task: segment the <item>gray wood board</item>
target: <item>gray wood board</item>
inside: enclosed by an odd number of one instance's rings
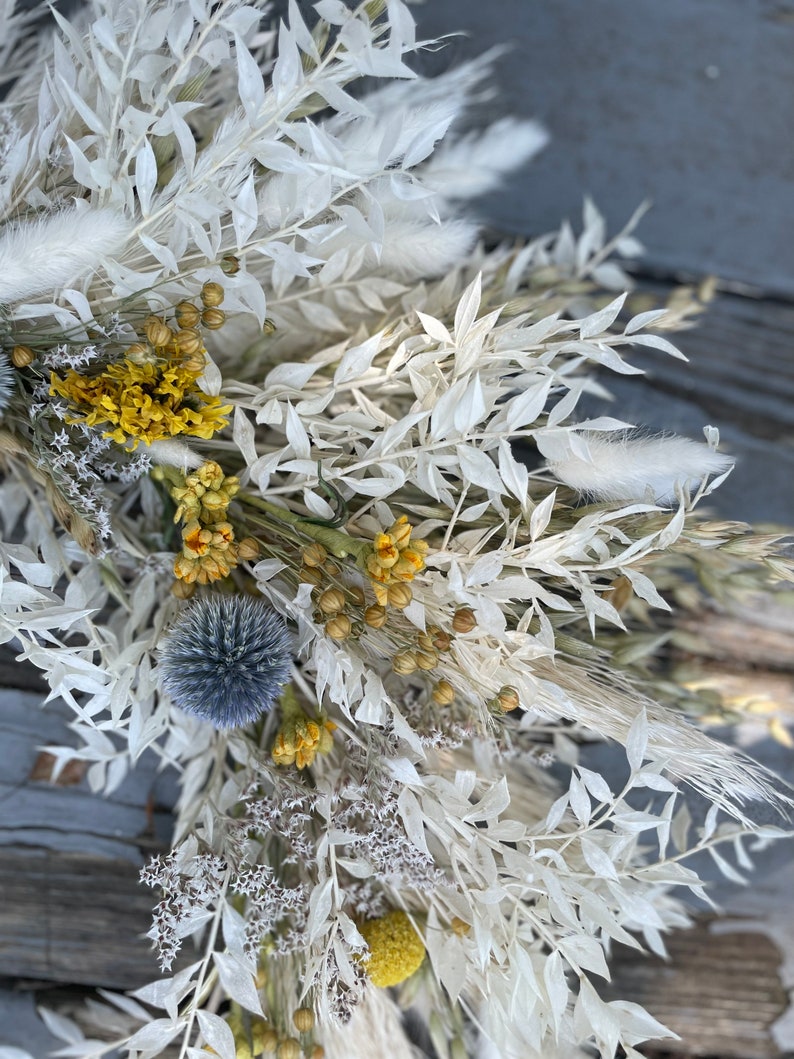
[[[553,138],[539,158],[481,204],[488,221],[507,233],[533,234],[557,228],[565,216],[578,223],[583,197],[589,194],[606,215],[612,230],[617,231],[641,202],[650,199],[654,205],[637,232],[647,248],[647,263],[669,273],[709,273],[771,292],[794,295],[794,242],[790,232],[794,199],[794,4],[789,0],[553,0],[491,0],[487,3],[436,0],[413,8],[423,38],[464,31],[425,63],[437,71],[500,44],[510,49],[494,63],[494,77],[500,92],[489,108],[492,117],[510,114],[541,119]]]

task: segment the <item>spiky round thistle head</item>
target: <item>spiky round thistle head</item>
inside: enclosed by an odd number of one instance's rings
[[[16,381],[16,376],[15,371],[6,353],[0,350],[0,416],[4,412],[8,405],[14,392]]]
[[[176,621],[163,644],[159,668],[161,685],[177,706],[223,729],[243,726],[256,720],[261,714],[270,710],[290,675],[292,661],[290,639],[285,621],[261,599],[236,595],[203,597],[192,602]]]

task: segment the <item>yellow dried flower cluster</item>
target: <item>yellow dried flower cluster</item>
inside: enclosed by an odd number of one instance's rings
[[[367,974],[374,985],[383,988],[397,985],[412,975],[420,966],[425,956],[425,946],[406,913],[400,910],[394,910],[382,917],[359,924],[359,930],[369,947],[369,954],[363,960]]]
[[[178,505],[174,521],[183,521],[182,536],[183,547],[174,564],[175,577],[189,584],[204,584],[226,577],[239,561],[255,558],[258,553],[258,544],[252,537],[236,543],[232,524],[225,520],[228,507],[239,488],[239,480],[233,476],[226,476],[217,462],[209,461],[184,479],[184,486],[173,486],[170,493]]]
[[[110,365],[98,375],[86,376],[71,369],[63,380],[54,371],[51,375],[50,395],[64,397],[75,411],[69,422],[83,422],[90,426],[110,425],[106,435],[119,444],[129,443],[134,450],[141,440],[147,444],[181,435],[210,439],[214,433],[227,425],[226,415],[231,411],[231,405],[222,405],[220,397],[210,396],[199,389],[197,381],[200,373],[174,360],[137,362],[128,355],[121,362]]]
[[[411,597],[409,588],[404,602],[405,592],[390,591],[390,586],[401,586],[410,581],[424,568],[428,546],[425,540],[411,540],[412,529],[406,516],[401,516],[387,530],[376,535],[371,550],[364,558],[365,570],[371,582],[378,604],[385,607],[389,604],[399,607],[407,605]]]
[[[336,727],[322,712],[317,720],[309,717],[302,709],[292,688],[287,688],[282,696],[282,722],[273,744],[271,754],[274,764],[287,766],[295,764],[299,770],[311,766],[318,753],[327,753],[332,749],[333,741],[332,734]]]
[[[181,435],[209,439],[229,421],[224,418],[231,410],[232,405],[222,405],[219,397],[205,394],[197,384],[206,366],[206,352],[198,324],[212,330],[221,327],[226,317],[218,307],[224,296],[223,288],[217,283],[205,283],[201,293],[203,310],[185,301],[176,306],[176,330],[158,315],[146,317],[142,326],[144,340],[133,343],[124,352],[124,358],[95,375],[83,375],[72,369],[62,378],[53,372],[50,381],[50,395],[65,397],[76,413],[68,422],[83,422],[90,426],[110,425],[105,437],[135,449],[141,440],[147,444]]]

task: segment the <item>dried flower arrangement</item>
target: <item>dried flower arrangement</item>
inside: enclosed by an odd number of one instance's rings
[[[142,871],[158,895],[152,931],[164,977],[130,997],[109,994],[89,1008],[96,1032],[44,1011],[67,1056],[197,1057],[415,1055],[398,1008],[414,1007],[439,1057],[625,1054],[666,1030],[636,1004],[599,997],[611,940],[662,952],[664,932],[688,923],[681,891],[704,892],[686,857],[706,849],[727,874],[726,846],[747,866],[746,849],[779,833],[754,824],[748,802],[785,803],[772,780],[655,699],[650,681],[617,659],[621,646],[669,605],[653,583],[673,566],[727,561],[784,578],[792,571],[772,540],[702,518],[695,506],[731,468],[711,427],[704,442],[640,436],[618,418],[575,419],[580,396],[605,392],[593,368],[632,373],[627,354],[636,344],[680,356],[666,336],[686,315],[678,306],[627,316],[620,258],[639,252],[630,229],[608,242],[601,216],[588,204],[580,238],[567,227],[522,246],[483,249],[464,205],[544,146],[537,125],[505,119],[479,132],[464,131],[462,117],[489,74],[486,60],[425,79],[411,69],[415,25],[402,0],[322,1],[274,26],[262,4],[228,0],[96,0],[45,38],[6,3],[0,46],[9,94],[0,108],[0,393],[2,630],[72,708],[77,746],[55,749],[60,764],[81,757],[95,791],[112,791],[146,750],[182,775],[173,849]],[[577,759],[578,743],[599,738],[623,743],[628,767],[620,791]],[[685,799],[689,787],[709,799],[706,821],[694,828]],[[533,465],[516,457],[516,441],[538,453]]]

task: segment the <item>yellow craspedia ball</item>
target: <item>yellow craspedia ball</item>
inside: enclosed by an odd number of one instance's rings
[[[425,948],[422,940],[414,928],[405,912],[396,910],[380,918],[366,922],[360,926],[360,932],[369,946],[369,954],[363,960],[368,975],[373,984],[383,988],[397,985],[409,977],[421,966],[425,953]]]

